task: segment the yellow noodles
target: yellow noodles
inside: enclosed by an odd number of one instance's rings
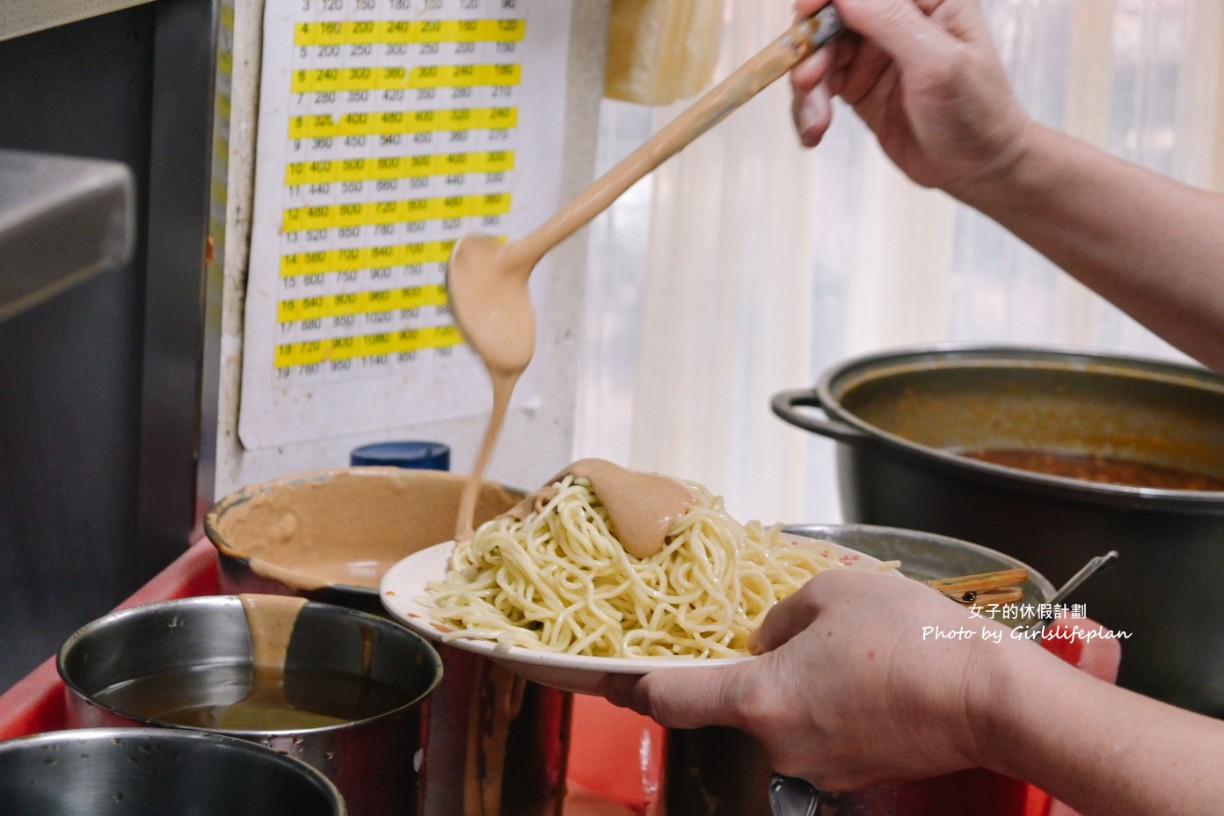
[[[625,657],[674,656],[726,657],[747,655],[746,640],[775,602],[795,591],[815,573],[841,565],[826,556],[826,544],[783,537],[778,526],[764,528],[758,521],[740,525],[723,509],[721,499],[691,482],[697,505],[676,522],[662,551],[644,560],[629,555],[609,533],[606,514],[585,479],[567,475],[555,485],[556,493],[522,520],[503,515],[482,525],[469,542],[456,546],[445,580],[429,584],[434,617],[462,629],[465,637],[477,635],[503,644],[579,655]]]

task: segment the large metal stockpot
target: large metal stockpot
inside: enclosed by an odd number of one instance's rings
[[[1022,449],[1098,455],[1224,478],[1224,377],[1194,366],[1119,356],[1037,348],[936,346],[874,354],[849,360],[827,371],[814,388],[775,395],[772,409],[787,422],[838,441],[837,462],[841,503],[846,520],[936,532],[988,546],[1030,563],[1057,584],[1093,557],[1114,548],[1122,555],[1117,569],[1090,582],[1075,597],[1091,617],[1126,636],[1119,683],[1166,701],[1215,715],[1224,715],[1224,613],[1215,602],[1224,572],[1224,492],[1138,488],[1041,474],[969,459],[957,452],[972,449]]]

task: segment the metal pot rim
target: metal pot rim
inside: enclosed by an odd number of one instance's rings
[[[270,764],[283,766],[319,789],[336,808],[335,813],[341,816],[346,812],[341,794],[333,782],[322,772],[303,760],[290,754],[247,739],[221,732],[155,725],[151,726],[102,726],[38,732],[0,741],[0,752],[27,750],[40,747],[85,745],[102,746],[120,745],[125,742],[164,741],[214,746],[219,750],[244,754]]]
[[[304,607],[330,607],[334,614],[357,617],[374,627],[418,642],[424,654],[431,656],[433,680],[420,694],[393,709],[363,719],[328,725],[277,730],[203,729],[142,716],[118,709],[99,701],[80,686],[67,670],[66,663],[70,653],[80,641],[102,627],[120,624],[127,620],[157,615],[177,607],[191,607],[227,611],[242,606],[238,595],[209,595],[162,600],[116,610],[83,625],[65,640],[56,654],[56,670],[67,690],[90,704],[122,718],[143,724],[147,728],[216,734],[245,739],[295,734],[305,735],[345,730],[405,711],[424,702],[440,684],[444,673],[442,661],[437,651],[426,639],[388,619],[344,606],[307,601]]]
[[[962,365],[995,365],[1003,367],[1049,367],[1064,370],[1085,369],[1156,379],[1224,394],[1224,377],[1206,368],[1176,362],[1063,347],[940,343],[860,354],[833,365],[822,374],[815,387],[826,413],[862,433],[868,441],[906,458],[985,481],[1061,498],[1115,506],[1200,513],[1211,512],[1224,513],[1224,491],[1158,489],[1087,481],[1016,469],[973,459],[904,439],[867,422],[843,406],[840,397],[872,373],[875,378],[886,376],[880,372],[924,370]]]
[[[1028,579],[1040,588],[1046,598],[1052,597],[1056,589],[1046,576],[1023,561],[1011,555],[992,548],[962,539],[937,533],[899,527],[861,523],[800,523],[784,525],[783,531],[797,534],[817,537],[836,536],[840,532],[859,532],[886,537],[899,538],[942,545],[996,558],[1003,562],[1023,568],[1028,572]]]

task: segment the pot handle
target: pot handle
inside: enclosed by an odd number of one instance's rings
[[[796,409],[803,408],[825,409],[817,392],[812,389],[779,392],[771,399],[771,406],[774,413],[788,423],[803,429],[849,444],[860,444],[870,441],[870,436],[849,425],[831,420],[817,418]]]

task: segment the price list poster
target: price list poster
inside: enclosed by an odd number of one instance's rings
[[[270,0],[265,6],[249,274],[246,288],[239,436],[245,448],[255,448],[482,413],[491,403],[487,374],[453,322],[445,289],[445,264],[454,240],[473,231],[510,238],[523,236],[558,209],[570,4],[553,0]],[[521,406],[539,398],[530,367],[521,387]]]

